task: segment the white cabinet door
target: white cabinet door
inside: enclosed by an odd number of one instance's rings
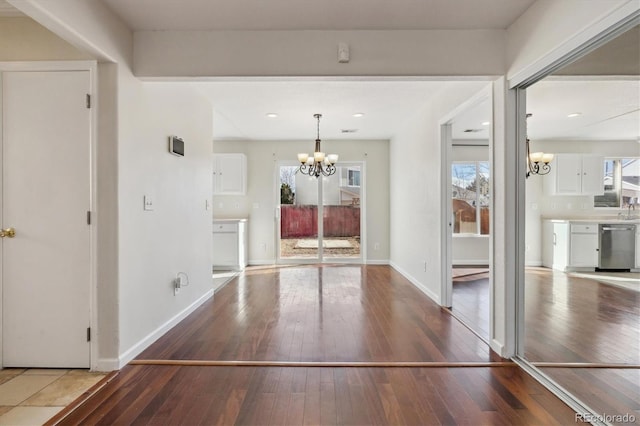
[[[556,155],[555,168],[555,193],[559,195],[576,195],[581,193],[582,187],[581,169],[582,165],[582,160],[580,155],[576,154],[560,154]]]
[[[581,191],[583,195],[604,195],[604,158],[601,156],[582,156],[582,184]]]
[[[577,154],[557,154],[553,163],[550,176],[552,181],[552,194],[557,195],[604,195],[603,177],[604,173],[604,158],[601,156]]]
[[[571,233],[570,258],[570,265],[573,267],[598,267],[598,237],[597,233],[592,234],[576,233]]]
[[[214,164],[214,173],[213,177],[214,195],[244,195],[246,192],[246,157],[244,154],[232,153],[230,154],[214,154],[213,158]]]
[[[227,267],[233,267],[238,264],[238,236],[237,232],[213,232],[213,252],[214,266]]]

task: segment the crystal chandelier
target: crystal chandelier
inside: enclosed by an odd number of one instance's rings
[[[315,149],[313,155],[310,155],[306,153],[298,153],[298,159],[301,164],[299,168],[299,171],[310,176],[319,177],[321,174],[325,176],[333,175],[336,171],[335,163],[338,161],[338,154],[333,154],[325,155],[325,153],[321,151],[321,142],[319,132],[321,114],[314,114],[314,116],[317,120],[317,138],[315,141]]]

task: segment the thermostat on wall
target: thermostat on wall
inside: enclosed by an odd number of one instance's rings
[[[169,152],[177,156],[184,156],[185,152],[184,141],[180,138],[176,136],[170,136],[169,139]]]

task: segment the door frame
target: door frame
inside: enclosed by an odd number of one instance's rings
[[[98,90],[97,75],[97,61],[45,61],[23,62],[0,62],[0,82],[1,84],[4,72],[32,72],[89,71],[91,97],[90,120],[90,139],[89,144],[90,160],[90,194],[91,222],[89,232],[90,241],[89,246],[90,253],[89,306],[89,326],[91,330],[91,339],[89,343],[90,355],[90,364],[91,370],[97,370],[98,354],[98,337],[99,333],[97,311],[97,234],[98,226],[97,203],[97,97]],[[3,342],[2,329],[2,307],[0,303],[0,366],[4,365],[2,346]],[[0,294],[2,294],[3,285],[2,256],[2,245],[0,245]],[[2,150],[0,149],[0,200],[3,196],[2,167]],[[2,107],[2,87],[0,83],[0,129],[3,114]],[[3,146],[3,135],[0,131],[0,148]],[[2,212],[0,208],[0,223],[2,223]]]
[[[325,257],[323,247],[319,243],[318,252],[318,256],[314,258],[282,258],[280,248],[281,223],[280,218],[280,167],[286,166],[299,167],[299,163],[291,160],[280,160],[275,162],[274,179],[274,196],[275,210],[274,215],[275,227],[274,243],[276,264],[303,264],[326,263],[364,264],[366,256],[366,161],[361,160],[357,161],[345,161],[338,163],[336,167],[341,167],[347,165],[359,166],[361,171],[360,224],[360,254],[358,258],[329,258]],[[318,210],[318,218],[323,217],[323,185],[318,182],[318,190],[317,195],[320,202],[317,204]],[[319,239],[323,239],[323,221],[318,219],[318,231]],[[321,178],[317,178],[320,183]]]
[[[487,86],[458,106],[439,120],[441,150],[441,182],[442,186],[441,195],[441,236],[440,240],[441,264],[441,307],[452,308],[453,285],[452,280],[452,268],[453,264],[452,253],[453,232],[451,192],[452,179],[451,175],[452,153],[452,125],[460,114],[484,101],[489,100],[491,110],[493,111],[492,85],[491,81]],[[493,295],[494,284],[493,271],[493,245],[494,239],[493,226],[493,214],[490,214],[489,253],[489,272],[490,304],[489,308],[490,316],[490,334],[493,334],[493,320],[494,316]],[[494,126],[492,122],[489,131],[489,160],[490,176],[494,176],[493,148],[494,150],[493,133]],[[494,185],[489,185],[490,203],[490,211],[494,212]]]

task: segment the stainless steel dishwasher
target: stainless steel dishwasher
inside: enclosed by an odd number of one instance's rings
[[[635,267],[635,240],[636,224],[599,224],[599,269],[630,269]]]

